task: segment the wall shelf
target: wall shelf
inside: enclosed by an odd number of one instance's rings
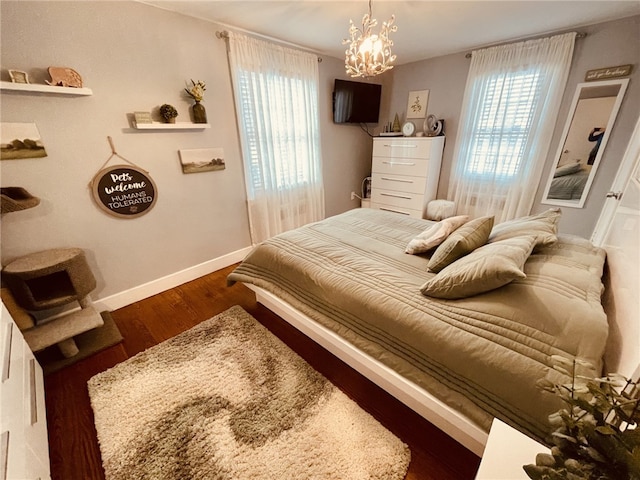
[[[165,123],[155,122],[148,124],[140,124],[133,122],[134,128],[141,130],[187,130],[206,129],[211,128],[211,124],[184,122],[172,123]]]
[[[30,84],[16,83],[4,81],[0,81],[0,90],[9,91],[21,92],[38,93],[55,94],[75,96],[89,96],[94,94],[91,89],[86,87],[82,88],[65,87],[39,84]]]

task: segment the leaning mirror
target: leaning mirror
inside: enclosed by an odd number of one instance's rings
[[[628,79],[612,80],[582,83],[578,84],[564,129],[545,190],[542,203],[546,204],[579,208],[583,207],[600,162],[628,83]]]

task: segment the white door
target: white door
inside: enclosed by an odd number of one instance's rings
[[[611,190],[606,201],[592,237],[594,243],[603,247],[607,252],[607,274],[605,274],[605,292],[603,296],[603,304],[609,320],[610,329],[605,366],[609,372],[618,372],[631,377],[640,363],[640,119],[639,119]]]

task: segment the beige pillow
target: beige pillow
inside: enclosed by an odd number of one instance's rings
[[[492,230],[487,243],[491,243],[518,236],[527,235],[535,235],[537,239],[536,245],[549,245],[557,242],[557,225],[561,216],[561,210],[558,208],[552,208],[544,212],[534,215],[519,218],[497,224]]]
[[[464,215],[452,217],[442,220],[428,228],[411,240],[404,251],[409,254],[416,254],[423,253],[441,244],[450,234],[469,220],[469,216]]]
[[[536,242],[536,236],[520,236],[484,245],[457,261],[446,267],[422,286],[420,291],[427,296],[448,299],[454,299],[463,298],[492,290],[503,286],[516,279],[526,278],[523,268]]]
[[[486,243],[492,228],[494,220],[493,216],[477,218],[466,223],[453,232],[435,251],[430,259],[428,266],[429,270],[437,273],[448,265]]]

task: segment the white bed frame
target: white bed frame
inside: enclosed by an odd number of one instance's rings
[[[442,402],[423,389],[343,339],[338,335],[309,317],[271,293],[251,284],[244,284],[255,292],[257,301],[278,315],[307,336],[372,381],[478,456],[482,456],[489,435],[470,419]]]

